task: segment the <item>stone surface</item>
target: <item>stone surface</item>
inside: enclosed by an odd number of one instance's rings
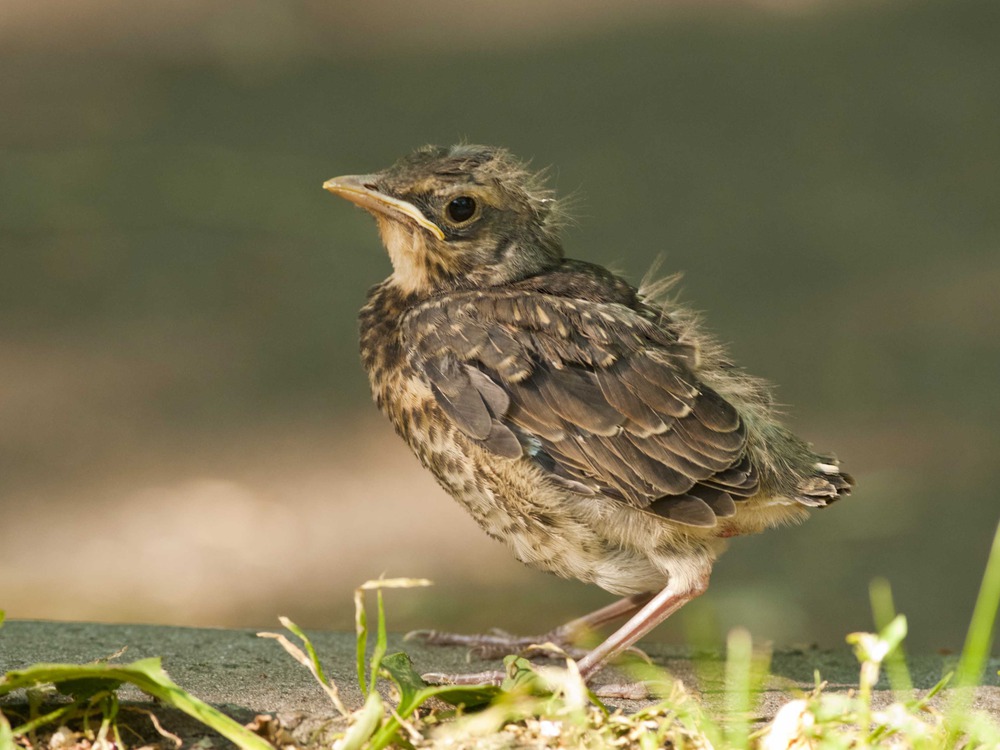
[[[332,704],[305,668],[290,658],[275,640],[258,638],[255,631],[36,621],[12,621],[0,628],[0,673],[42,662],[84,663],[105,658],[127,647],[117,661],[124,663],[152,656],[162,657],[164,667],[174,681],[199,698],[217,706],[244,723],[258,713],[301,712],[317,716],[333,715]],[[833,690],[846,690],[857,684],[858,666],[852,653],[847,649],[832,651],[808,649],[777,652],[772,659],[771,676],[759,710],[762,717],[771,717],[795,690],[811,690],[816,669]],[[362,700],[355,675],[355,638],[351,632],[308,632],[329,677],[337,683],[344,703],[351,709],[360,706]],[[716,659],[693,660],[681,650],[652,644],[646,652],[712,706],[721,699],[722,664]],[[467,663],[465,649],[424,646],[391,634],[389,651],[406,650],[420,671],[477,671],[494,667],[486,662]],[[927,656],[908,659],[916,687],[927,690],[954,664],[954,657]],[[998,660],[992,660],[977,696],[977,705],[1000,717],[1000,689],[997,685]],[[189,738],[205,733],[198,726],[159,707],[156,712],[175,730]],[[149,699],[133,688],[123,688],[122,698],[143,706]],[[876,703],[889,701],[889,690],[877,691]],[[4,700],[8,703],[23,702],[24,698],[15,694]],[[598,685],[616,677],[613,672],[598,680]],[[629,709],[641,703],[617,702]]]

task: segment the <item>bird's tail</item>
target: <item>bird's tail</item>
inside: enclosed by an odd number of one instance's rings
[[[817,455],[814,466],[815,472],[806,478],[799,484],[795,500],[803,505],[814,507],[823,507],[850,493],[855,483],[853,477],[840,469],[839,462],[833,455]]]

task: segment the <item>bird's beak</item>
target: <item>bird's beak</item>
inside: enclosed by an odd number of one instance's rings
[[[445,240],[444,232],[435,224],[427,219],[417,207],[410,203],[380,192],[375,186],[376,177],[372,175],[349,175],[330,179],[323,184],[323,188],[370,211],[397,218],[401,215],[430,232],[440,240]]]

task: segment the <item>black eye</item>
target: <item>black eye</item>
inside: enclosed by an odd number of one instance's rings
[[[447,217],[456,223],[462,223],[467,221],[473,217],[476,213],[477,207],[476,201],[472,198],[468,196],[460,196],[450,201],[446,209]]]

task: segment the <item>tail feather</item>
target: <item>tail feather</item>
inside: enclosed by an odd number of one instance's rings
[[[849,494],[854,486],[855,482],[852,476],[839,468],[839,461],[834,457],[829,455],[817,456],[817,461],[814,465],[815,473],[804,479],[798,486],[798,493],[794,499],[801,504],[811,507],[824,507]]]

